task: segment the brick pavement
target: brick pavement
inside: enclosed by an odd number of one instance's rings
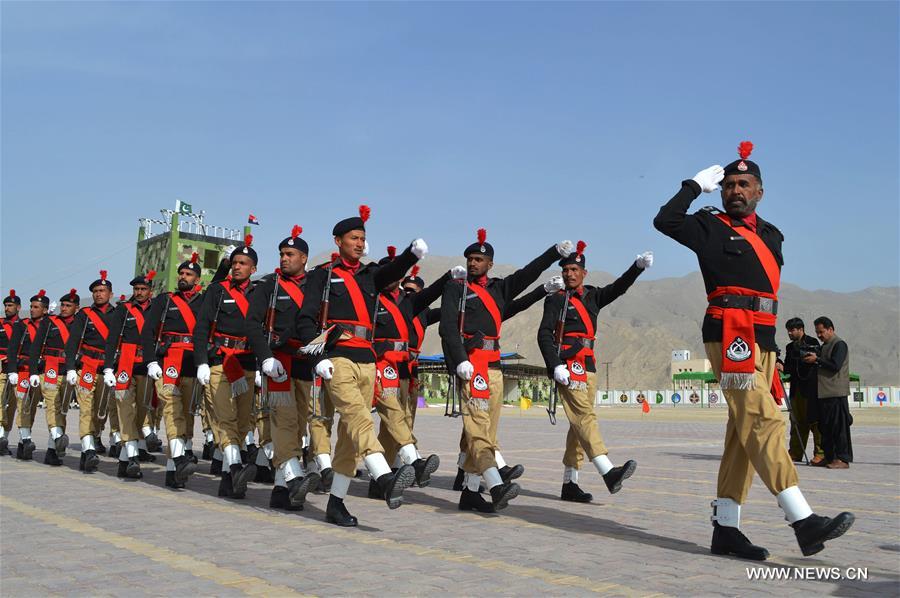
[[[104,458],[99,472],[88,476],[77,472],[77,450],[70,450],[62,469],[42,465],[47,430],[35,429],[36,461],[24,464],[8,457],[0,459],[0,595],[152,595],[180,593],[195,595],[424,595],[428,594],[581,595],[597,593],[612,595],[898,595],[900,591],[900,450],[898,411],[885,409],[859,420],[852,430],[857,462],[846,472],[801,467],[801,487],[817,513],[831,515],[843,509],[857,513],[857,523],[849,533],[816,556],[804,559],[774,500],[757,479],[743,512],[743,529],[753,541],[770,549],[769,567],[868,567],[868,580],[748,581],[746,569],[752,563],[709,555],[709,501],[714,497],[717,463],[724,427],[724,410],[659,409],[641,417],[635,409],[601,408],[601,427],[615,463],[634,457],[640,466],[618,495],[609,496],[595,470],[582,470],[581,486],[596,496],[593,504],[562,503],[558,498],[562,476],[561,458],[566,422],[553,428],[537,410],[521,415],[517,409],[505,409],[500,439],[507,461],[524,463],[523,492],[501,515],[481,515],[456,511],[457,494],[449,489],[455,472],[456,445],[461,422],[441,417],[442,409],[423,410],[416,427],[422,450],[441,454],[442,464],[430,488],[407,491],[407,504],[395,511],[365,497],[366,482],[354,482],[346,504],[362,523],[358,529],[342,530],[323,522],[326,496],[310,495],[305,512],[284,513],[268,510],[269,487],[253,483],[245,502],[216,499],[217,480],[204,473],[193,476],[186,491],[174,492],[164,489],[162,464],[144,464],[145,480],[127,482],[115,478],[115,461]],[[69,415],[69,430],[77,430],[76,411]]]

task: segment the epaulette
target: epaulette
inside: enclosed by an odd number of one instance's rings
[[[723,213],[720,209],[714,206],[706,206],[701,209],[701,211],[706,212],[707,212],[714,215],[718,214]]]

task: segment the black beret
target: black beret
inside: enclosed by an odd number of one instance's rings
[[[494,249],[491,244],[486,242],[486,237],[487,231],[483,228],[477,230],[477,241],[464,249],[463,257],[467,257],[471,254],[482,254],[492,259],[494,256]]]
[[[279,244],[278,249],[280,250],[284,248],[294,248],[308,255],[309,251],[308,243],[299,236],[302,232],[302,227],[296,224],[293,228],[290,236],[286,238]]]
[[[749,174],[756,176],[761,182],[761,174],[759,166],[754,162],[748,159],[753,149],[753,144],[749,141],[742,141],[738,147],[739,159],[732,162],[724,168],[724,176],[734,175]]]
[[[368,219],[371,211],[369,207],[365,205],[359,205],[359,215],[341,220],[333,227],[333,236],[341,236],[353,230],[361,230],[365,231],[365,223]]]
[[[37,301],[41,303],[46,306],[49,306],[49,297],[46,296],[46,291],[42,288],[38,293],[30,298],[30,301],[33,302]]]
[[[245,238],[244,244],[239,246],[231,253],[230,258],[232,261],[238,255],[246,255],[252,260],[254,265],[258,265],[258,256],[252,245],[253,236],[248,234]]]
[[[151,270],[145,275],[139,275],[133,278],[130,282],[130,286],[143,285],[152,286],[152,281],[156,274],[156,270]]]
[[[3,301],[4,304],[10,303],[12,304],[21,305],[21,299],[16,293],[14,289],[10,289],[9,294]]]
[[[72,288],[68,293],[64,295],[60,298],[60,302],[69,302],[77,304],[80,304],[80,298],[77,293],[76,289]]]
[[[184,269],[190,270],[199,276],[201,275],[201,268],[198,262],[199,255],[197,252],[193,252],[190,259],[180,264],[177,271],[181,272],[180,271]]]
[[[111,292],[112,286],[111,282],[107,278],[107,270],[100,270],[100,278],[92,282],[89,287],[89,291],[93,292],[94,288],[98,286],[106,286]]]

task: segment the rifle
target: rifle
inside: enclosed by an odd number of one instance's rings
[[[334,266],[340,256],[337,256],[332,259],[327,268],[326,281],[323,290],[318,317],[319,323],[319,335],[323,334],[328,329],[328,317],[330,297],[331,281]],[[318,377],[313,370],[313,382],[311,392],[312,412],[311,416],[313,420],[324,421],[329,421],[333,418],[329,418],[324,415],[324,406],[320,406],[321,396],[321,386],[318,382]],[[323,415],[317,414],[321,410]]]
[[[278,287],[280,274],[280,269],[276,269],[274,275],[274,288],[267,309],[264,324],[266,332],[266,343],[270,348],[274,337],[274,329],[277,297],[279,291]],[[270,411],[268,396],[268,376],[261,373],[261,386],[259,395],[255,399],[251,416],[254,420],[256,415],[261,414],[264,416],[268,415]]]
[[[112,361],[114,372],[120,358],[121,352],[121,347],[124,336],[124,332],[127,325],[128,310],[127,306],[123,305],[123,323],[117,340],[115,353]],[[106,418],[108,412],[109,398],[109,394],[116,386],[110,387],[104,383],[104,388],[98,404],[98,418],[102,420]]]
[[[459,378],[455,372],[450,372],[450,384],[448,396],[445,402],[445,411],[444,415],[450,417],[458,417],[462,414],[461,410],[462,398],[462,389],[460,385]],[[458,331],[461,343],[465,346],[464,328],[465,322],[466,301],[468,292],[467,279],[463,279],[461,286],[462,290],[460,300],[458,306]]]
[[[565,319],[570,297],[570,293],[567,289],[565,293],[564,303],[555,327],[554,338],[557,348],[557,358],[561,353],[562,342],[563,343]],[[556,425],[556,414],[558,403],[558,383],[554,380],[551,386],[549,406],[546,410],[552,425]]]
[[[158,359],[158,353],[164,330],[165,323],[167,318],[169,305],[171,300],[171,293],[166,294],[166,300],[161,320],[157,332],[153,355],[154,359]],[[148,380],[145,385],[142,400],[143,405],[147,411],[150,411],[152,407],[152,402],[153,394],[148,392],[153,382]]]
[[[2,405],[3,412],[5,413],[8,405],[9,399],[9,393],[7,392],[10,388],[9,378],[7,377],[3,394]],[[26,328],[26,329],[19,341],[15,354],[17,358],[24,342],[25,335],[27,334],[27,325],[23,324]],[[9,355],[9,346],[7,350],[7,355]],[[13,393],[16,385],[13,385]]]

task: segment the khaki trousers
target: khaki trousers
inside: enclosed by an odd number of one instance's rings
[[[46,376],[42,376],[42,381],[41,388],[44,401],[45,416],[48,429],[55,427],[60,427],[65,433],[66,425],[66,419],[62,412],[64,394],[68,394],[68,386],[65,382],[64,376],[58,376],[56,385],[48,385],[46,381]],[[62,392],[64,388],[67,392]]]
[[[600,432],[593,402],[596,390],[597,377],[595,372],[587,372],[587,388],[582,390],[574,390],[557,384],[558,391],[569,423],[566,441],[566,447],[563,460],[565,466],[580,469],[586,453],[589,460],[608,453]]]
[[[822,437],[817,423],[807,423],[808,399],[798,392],[790,401],[793,418],[791,425],[789,448],[789,453],[794,461],[800,461],[803,457],[810,433],[812,432],[814,448],[814,456],[824,457],[825,453],[822,444]]]
[[[773,496],[798,483],[797,473],[786,448],[784,440],[786,429],[784,419],[770,392],[777,357],[774,352],[764,352],[755,344],[755,363],[754,386],[752,390],[723,390],[728,406],[728,417],[724,447],[719,470],[717,496],[743,503],[750,488],[755,470]],[[716,377],[720,378],[722,365],[722,343],[705,343],[706,351]]]
[[[143,403],[143,392],[146,387],[147,381],[147,376],[133,376],[130,384],[123,397],[116,400],[121,439],[124,442],[142,439],[141,426],[146,415]]]
[[[29,388],[31,399],[27,409],[25,409],[28,396],[27,392],[21,401],[18,417],[17,426],[20,428],[26,428],[31,429],[33,426],[37,410],[38,403],[42,400],[42,389],[40,385],[35,388]]]
[[[266,415],[259,413],[256,418],[255,424],[258,436],[257,437],[257,446],[262,447],[273,441],[272,431],[272,427],[270,419],[270,415]]]
[[[99,403],[103,388],[105,387],[102,380],[102,373],[98,373],[96,377],[100,379],[95,381],[95,403],[94,416],[96,420],[94,427],[97,436],[100,436],[108,420],[110,427],[110,437],[114,433],[120,431],[118,412],[118,401],[115,400],[114,393],[114,389],[109,390],[106,416],[102,418],[99,417]]]
[[[457,380],[462,389],[462,408],[464,435],[466,442],[466,457],[463,468],[467,473],[480,474],[492,467],[496,467],[494,452],[497,444],[496,440],[503,395],[503,376],[501,370],[491,368],[488,372],[490,399],[471,399],[468,381]]]
[[[340,415],[333,465],[333,471],[354,478],[357,460],[373,453],[383,453],[383,448],[377,440],[370,411],[375,381],[375,363],[359,364],[343,357],[335,357],[332,361],[334,368],[333,378],[323,383],[330,397],[335,409]]]
[[[147,410],[143,423],[143,425],[151,428],[152,429],[159,429],[163,418],[162,400],[157,395],[157,406]]]
[[[102,376],[94,375],[94,380],[91,388],[87,389],[83,388],[80,383],[82,371],[78,371],[79,382],[76,382],[75,393],[79,408],[79,437],[83,437],[87,435],[91,435],[95,437],[99,436],[101,432],[98,410],[100,400],[104,387],[102,383]],[[114,399],[110,399],[110,403],[115,403]]]
[[[2,392],[2,399],[7,403],[0,413],[0,425],[8,432],[11,428],[14,422],[18,403],[14,388],[11,384],[7,389],[7,383],[8,377],[6,373],[0,373],[0,392]]]
[[[320,388],[320,397],[316,410],[319,417],[323,416],[327,419],[316,419],[312,417],[312,397],[311,392],[312,382],[304,382],[309,385],[310,391],[308,423],[310,439],[310,449],[312,457],[322,454],[332,454],[332,429],[335,409],[324,384]]]
[[[271,423],[271,440],[274,446],[273,466],[277,468],[292,458],[302,459],[302,439],[305,434],[309,412],[311,389],[312,382],[296,379],[291,379],[291,389],[292,403],[285,405],[271,406],[269,419]]]
[[[408,409],[406,405],[409,400],[407,380],[400,380],[401,384],[396,393],[386,396],[376,383],[376,390],[378,398],[375,406],[380,418],[378,440],[384,449],[385,457],[389,465],[392,465],[400,447],[410,444],[416,445],[416,440],[410,428],[410,419],[407,413]]]
[[[165,423],[167,442],[177,438],[188,439],[189,427],[193,431],[193,417],[190,412],[190,403],[194,387],[197,383],[195,378],[181,376],[177,385],[164,384],[162,377],[155,382],[156,392],[162,408],[162,418]]]
[[[232,444],[240,447],[247,433],[252,429],[251,415],[252,403],[254,398],[255,370],[244,370],[244,377],[248,385],[248,390],[233,398],[232,394],[231,385],[224,374],[222,365],[210,366],[210,383],[205,389],[205,398],[207,405],[211,410],[214,434],[221,450]]]

